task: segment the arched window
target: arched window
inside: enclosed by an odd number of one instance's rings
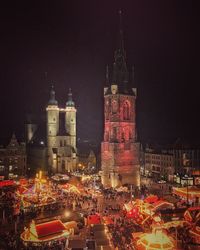
[[[123,105],[123,119],[125,120],[129,120],[130,118],[130,106],[128,101],[125,101]]]
[[[116,100],[113,100],[112,103],[112,113],[117,113],[118,109],[118,104]]]

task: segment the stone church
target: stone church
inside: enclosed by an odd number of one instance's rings
[[[118,47],[115,52],[112,72],[112,76],[110,78],[107,66],[106,81],[106,86],[104,89],[104,138],[101,144],[101,174],[103,187],[117,187],[126,184],[133,184],[136,186],[140,186],[139,161],[139,144],[136,137],[136,102],[137,92],[135,88],[131,88],[130,86],[133,80],[130,77],[126,61],[126,53],[124,47],[123,32],[121,22],[121,12],[120,15],[120,25]]]
[[[59,108],[57,100],[55,98],[55,91],[52,86],[50,93],[50,99],[48,103],[46,110],[47,114],[47,149],[48,165],[52,167],[52,172],[56,173],[60,172],[64,172],[66,171],[71,172],[75,170],[76,166],[76,151],[77,153],[76,144],[76,111],[75,104],[72,99],[71,89],[69,90],[68,99],[65,108]]]
[[[26,137],[28,160],[28,165],[36,170],[41,169],[48,171],[50,173],[61,173],[72,172],[76,170],[78,160],[77,159],[76,134],[76,111],[75,104],[72,98],[72,93],[70,88],[68,95],[68,99],[64,108],[60,108],[56,99],[55,91],[52,85],[50,92],[50,98],[47,105],[46,110],[46,119],[43,120],[39,119],[43,122],[37,123],[38,122],[28,121],[26,124]]]

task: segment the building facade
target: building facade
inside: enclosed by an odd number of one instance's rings
[[[26,160],[27,162],[26,152],[26,148],[25,143],[19,143],[16,138],[15,134],[13,134],[9,144],[5,147],[0,148],[0,176],[5,179],[11,179],[26,175],[27,167]]]
[[[200,170],[200,149],[196,148],[182,144],[183,145],[158,146],[160,147],[146,147],[143,154],[144,161],[143,168],[141,168],[141,174],[145,176],[149,176],[154,178],[156,180],[164,179],[167,181],[173,181],[178,182],[175,180],[187,177],[185,176],[192,177],[192,172]]]
[[[75,104],[72,99],[72,95],[71,90],[69,90],[68,99],[66,103],[66,108],[59,108],[57,100],[55,98],[55,91],[53,86],[50,93],[50,99],[48,105],[46,109],[47,117],[47,151],[48,165],[51,170],[51,172],[55,173],[62,172],[73,172],[76,168],[77,160],[76,151],[77,153],[76,144],[76,111]]]
[[[149,148],[146,148],[144,155],[144,166],[143,175],[151,177],[156,181],[163,179],[167,181],[173,181],[175,168],[174,163],[174,159],[173,154],[164,150],[157,151]]]
[[[137,96],[136,89],[130,87],[130,78],[126,62],[126,55],[124,47],[123,34],[121,26],[121,12],[120,15],[120,25],[119,44],[114,56],[114,61],[112,73],[112,79],[109,79],[109,73],[107,67],[106,81],[107,87],[104,88],[104,139],[101,145],[101,169],[102,185],[110,187],[116,187],[125,184],[133,184],[136,186],[140,186],[139,159],[139,144],[136,137],[136,98]]]

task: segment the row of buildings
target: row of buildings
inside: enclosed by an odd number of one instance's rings
[[[188,145],[177,143],[170,146],[152,146],[146,145],[144,148],[140,147],[140,175],[144,177],[149,177],[156,181],[163,180],[171,182],[180,182],[180,177],[191,176],[193,172],[199,170],[200,162],[200,149],[197,147],[192,147]],[[0,146],[0,179],[8,178],[12,179],[18,176],[24,176],[32,170],[36,170],[41,168],[45,170],[48,164],[48,149],[42,140],[40,143],[33,143],[32,139],[29,144],[24,143],[19,143],[16,138],[15,134],[13,134],[8,145],[4,147]],[[87,145],[82,145],[76,156],[75,160],[73,157],[73,150],[70,154],[62,155],[63,158],[68,159],[65,166],[62,165],[61,160],[62,158],[58,160],[58,169],[52,170],[55,172],[68,172],[87,167],[90,169],[96,168],[97,164],[97,154]],[[54,162],[53,168],[57,168],[56,164]],[[112,186],[113,184],[116,180],[112,179]],[[57,152],[60,154],[60,147]],[[61,148],[65,147],[64,143]],[[72,163],[74,164],[72,168]]]
[[[142,175],[148,177],[152,177],[156,181],[163,179],[164,180],[172,182],[176,181],[177,177],[191,176],[194,171],[199,170],[200,162],[200,151],[199,147],[190,146],[186,144],[179,144],[175,143],[170,146],[149,146],[147,145],[145,149],[141,152],[141,166],[140,170]]]

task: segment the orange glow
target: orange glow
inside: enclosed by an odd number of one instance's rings
[[[162,250],[160,249],[173,250],[174,248],[174,240],[166,234],[160,230],[156,230],[156,231],[152,233],[148,233],[142,234],[138,241],[137,242],[137,249],[140,250],[158,250],[156,249]]]
[[[173,188],[173,193],[179,196],[181,196],[187,198],[187,195],[189,199],[194,199],[196,197],[200,197],[200,188],[194,187],[185,187],[181,188]]]

